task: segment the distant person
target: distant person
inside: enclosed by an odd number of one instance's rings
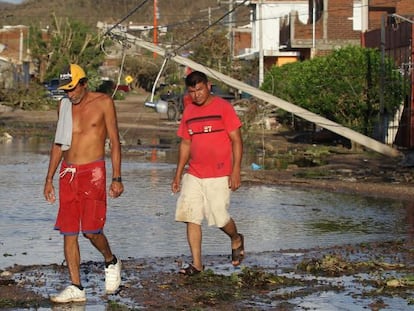
[[[107,294],[114,293],[121,284],[121,261],[112,253],[107,239],[103,231],[106,219],[107,199],[106,188],[105,141],[109,138],[111,148],[112,180],[109,189],[109,195],[113,198],[119,197],[124,191],[121,175],[121,152],[116,113],[113,100],[107,95],[100,93],[87,91],[87,78],[83,69],[76,64],[72,64],[60,74],[60,81],[59,88],[66,92],[67,97],[61,100],[58,110],[58,121],[55,140],[51,147],[49,164],[44,187],[44,196],[48,202],[55,203],[56,197],[53,182],[53,178],[60,163],[59,178],[59,209],[56,220],[55,229],[60,231],[64,239],[64,253],[72,284],[67,287],[57,295],[51,297],[51,301],[59,303],[76,302],[86,301],[85,290],[81,283],[80,274],[80,254],[78,240],[80,231],[104,257],[105,265],[105,289]]]
[[[186,93],[185,95],[184,93],[183,100],[183,109],[185,109],[188,105],[192,104],[192,98],[190,94]]]
[[[195,71],[186,77],[185,83],[193,104],[189,105],[185,108],[177,133],[181,140],[176,171],[171,187],[174,193],[181,192],[177,202],[175,220],[187,224],[187,237],[192,256],[192,263],[184,265],[178,273],[192,275],[200,273],[204,269],[201,252],[202,232],[201,226],[203,219],[206,218],[208,225],[218,227],[231,238],[232,264],[236,266],[240,265],[244,257],[244,238],[242,234],[238,233],[236,225],[228,212],[231,191],[236,191],[241,185],[242,140],[240,131],[241,123],[232,105],[225,100],[210,93],[211,85],[204,73]],[[182,177],[187,162],[189,167],[186,173]]]

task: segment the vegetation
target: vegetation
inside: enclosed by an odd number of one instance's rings
[[[160,57],[154,57],[150,52],[145,52],[141,57],[127,56],[125,61],[124,68],[126,72],[130,75],[134,77],[135,87],[141,87],[148,92],[152,91],[153,84],[161,68],[164,59]],[[161,82],[164,84],[172,85],[182,83],[182,79],[183,75],[183,68],[176,64],[172,62],[168,62],[165,67],[163,73],[163,78]]]
[[[63,18],[70,18],[75,19],[90,27],[96,27],[97,21],[106,22],[116,22],[127,15],[145,1],[115,0],[100,0],[98,4],[93,0],[66,1],[64,0],[25,0],[21,5],[12,5],[0,2],[0,14],[3,18],[0,24],[14,24],[35,25],[41,28],[45,28],[53,23],[54,18],[53,15]],[[218,5],[217,0],[189,1],[185,0],[175,0],[173,1],[158,1],[159,16],[158,25],[173,27],[180,30],[183,36],[189,33],[194,33],[194,27],[199,27],[200,23],[208,26],[209,20],[209,15],[206,8],[216,8]],[[153,1],[146,1],[146,3],[126,19],[125,23],[132,22],[138,24],[153,24]],[[241,7],[236,19],[243,23],[249,20],[249,9],[245,7]],[[219,9],[215,9],[211,17],[213,21],[218,17],[228,10],[228,4],[221,4]],[[189,26],[191,22],[195,23]],[[181,30],[185,30],[184,34]]]
[[[227,32],[223,31],[218,31],[210,30],[197,37],[195,41],[191,45],[191,49],[193,50],[193,54],[190,56],[196,61],[221,72],[229,72],[231,67],[230,58],[229,40],[226,36]]]
[[[128,16],[122,24],[131,23],[153,25],[153,3],[143,1],[141,7],[136,3],[128,1],[101,1],[98,7],[94,1],[88,0],[73,2],[59,0],[51,2],[44,0],[27,0],[19,5],[0,4],[0,13],[6,17],[3,21],[4,25],[23,24],[30,26],[28,42],[34,64],[38,68],[35,77],[38,82],[42,83],[56,77],[65,65],[70,62],[79,63],[88,72],[89,84],[90,89],[96,89],[100,83],[98,68],[103,63],[104,53],[101,48],[101,43],[108,51],[108,44],[113,40],[108,40],[103,44],[104,39],[96,28],[97,22],[115,23]],[[224,21],[210,29],[206,34],[200,37],[201,41],[185,43],[193,35],[206,28],[210,22],[223,15],[228,9],[228,5],[223,5],[214,11],[215,15],[211,16],[205,9],[217,5],[216,0],[208,0],[201,3],[195,2],[191,3],[180,1],[158,3],[159,16],[158,25],[164,27],[168,27],[168,33],[159,32],[159,42],[179,54],[194,51],[195,57],[200,57],[200,62],[216,69],[220,68],[225,72],[229,72],[229,53],[226,35],[228,28]],[[130,55],[127,59],[123,71],[134,78],[134,86],[150,91],[161,66],[162,58],[154,59],[152,53],[141,51],[142,55]],[[165,70],[161,82],[182,88],[184,68],[170,62]],[[38,96],[32,92],[32,88],[25,85],[19,85],[16,94],[30,93],[29,97]],[[244,23],[247,19],[243,17],[248,11],[245,7],[241,7],[235,15],[235,21],[241,11],[240,21]],[[154,35],[150,32],[134,34],[148,41],[152,41]],[[13,105],[10,101],[16,101],[3,93],[1,100]],[[22,107],[21,101],[28,101],[20,98],[17,101]],[[209,49],[202,49],[205,44]],[[45,96],[40,96],[43,101]]]
[[[404,84],[400,73],[394,69],[394,65],[390,59],[385,59],[385,67],[381,67],[381,57],[377,51],[358,47],[347,47],[324,57],[318,57],[307,61],[288,64],[281,67],[274,67],[267,73],[262,87],[266,91],[286,100],[371,137],[379,121],[379,116],[386,114],[392,115],[404,100]],[[84,0],[75,4],[61,1],[45,4],[44,0],[27,0],[23,4],[12,7],[7,6],[7,22],[18,21],[21,16],[25,16],[25,23],[32,25],[29,39],[31,53],[39,68],[39,81],[43,81],[56,77],[66,63],[77,62],[88,71],[89,87],[96,89],[100,82],[98,67],[103,63],[104,53],[100,46],[106,39],[99,34],[95,27],[97,21],[113,20],[118,21],[132,11],[136,5],[125,1],[102,1],[98,9],[93,1]],[[210,28],[192,40],[188,39],[205,28],[216,18],[210,18],[201,9],[215,1],[188,4],[183,1],[159,3],[160,16],[159,25],[168,25],[168,34],[159,37],[160,43],[176,53],[185,53],[198,62],[239,79],[249,82],[251,74],[257,63],[230,62],[227,26],[223,24]],[[127,56],[124,65],[124,72],[133,77],[135,86],[150,91],[163,61],[162,57],[154,58],[151,52],[141,50],[140,58],[135,55]],[[169,61],[164,71],[161,83],[172,85],[179,90],[183,83],[184,68]],[[123,22],[152,22],[151,4],[147,3],[138,11]],[[47,24],[49,39],[45,40],[41,30]],[[218,18],[223,12],[219,10],[216,14]],[[19,98],[18,105],[25,106]],[[283,118],[284,112],[278,112]],[[383,68],[391,68],[384,72]]]
[[[97,31],[76,20],[62,19],[55,17],[52,26],[50,27],[46,38],[42,37],[42,33],[40,29],[33,26],[31,27],[29,43],[32,53],[32,57],[38,65],[39,69],[39,77],[41,81],[52,79],[57,77],[58,75],[68,63],[77,63],[87,71],[91,86],[95,88],[98,86],[97,75],[98,68],[102,63],[104,59],[104,52],[99,48],[103,39]]]
[[[396,70],[383,71],[381,65],[381,55],[377,50],[351,46],[336,51],[326,57],[318,57],[307,61],[288,64],[281,67],[273,67],[266,76],[262,88],[266,91],[322,116],[367,135],[372,135],[380,114],[387,113],[392,116],[395,111],[404,101],[404,84],[400,73]],[[385,67],[394,69],[392,61],[387,58]],[[380,87],[381,75],[385,75],[384,89]],[[383,106],[379,99],[384,96]]]
[[[87,26],[76,20],[62,19],[56,17],[46,36],[43,31],[37,27],[31,26],[29,33],[30,37],[28,41],[32,59],[37,73],[34,79],[28,83],[23,81],[19,82],[14,89],[5,89],[0,92],[0,100],[11,107],[29,110],[41,110],[50,109],[55,103],[49,97],[42,83],[58,76],[67,64],[72,63],[78,63],[87,71],[89,82],[89,87],[94,90],[101,84],[101,78],[97,70],[104,60],[104,53],[100,48],[100,44],[103,40],[99,33]]]

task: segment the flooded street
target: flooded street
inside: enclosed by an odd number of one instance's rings
[[[232,197],[231,213],[237,223],[240,232],[244,234],[247,254],[244,264],[248,266],[281,267],[286,258],[297,256],[303,249],[369,242],[379,242],[407,238],[412,229],[408,210],[404,203],[396,200],[376,199],[321,191],[245,183]],[[185,225],[174,222],[176,195],[171,195],[170,184],[174,172],[176,155],[170,149],[156,150],[142,148],[133,152],[125,152],[123,163],[124,194],[119,199],[109,199],[107,224],[105,230],[115,254],[125,262],[124,267],[139,274],[146,265],[153,269],[152,263],[156,261],[164,271],[175,271],[174,258],[188,258],[189,254],[185,232]],[[53,230],[58,204],[49,205],[43,198],[43,184],[48,164],[48,143],[35,141],[18,140],[0,146],[0,270],[14,265],[59,264],[63,263],[62,238],[58,232]],[[83,269],[89,273],[84,285],[91,289],[86,310],[106,310],[107,300],[99,298],[102,290],[101,258],[85,239],[80,237],[82,262],[87,264]],[[227,256],[230,252],[228,240],[221,231],[204,225],[203,230],[203,251],[208,267],[218,273],[229,274],[235,270],[230,269]],[[322,294],[317,294],[291,299],[297,310],[346,310],[355,300],[342,292],[327,291]],[[67,279],[60,277],[57,271],[41,267],[35,271],[26,273],[25,278],[35,279],[42,275],[41,294],[46,296],[67,283]],[[387,310],[404,310],[407,306],[406,301],[399,299],[393,302],[390,298],[392,308]],[[333,281],[353,290],[354,282],[346,277]],[[364,310],[367,303],[363,302],[351,310]],[[271,254],[279,250],[280,257],[273,258]],[[258,304],[256,310],[271,309]],[[128,298],[120,301],[128,306]],[[108,158],[107,167],[110,175],[110,162]],[[56,189],[58,184],[56,176],[54,183]]]
[[[409,229],[405,207],[401,202],[391,200],[364,198],[353,195],[341,195],[312,190],[298,190],[291,188],[263,185],[245,185],[232,196],[231,212],[237,223],[240,232],[244,233],[249,252],[256,252],[328,246],[338,244],[380,241],[406,236]],[[138,156],[125,156],[123,163],[124,195],[117,199],[109,199],[108,221],[105,230],[114,252],[122,258],[134,258],[176,256],[188,253],[184,224],[174,222],[176,195],[171,195],[170,184],[175,166],[173,157],[160,152],[155,161],[151,162],[151,150],[143,150]],[[42,196],[43,185],[48,163],[47,145],[22,141],[0,145],[0,204],[2,212],[0,216],[0,269],[15,264],[38,264],[59,263],[63,261],[61,236],[53,228],[58,204],[49,205]],[[219,230],[204,226],[203,251],[205,255],[224,254],[228,252],[228,242]],[[83,260],[101,260],[96,251],[91,248],[84,238],[80,238]],[[58,183],[55,176],[55,188]]]

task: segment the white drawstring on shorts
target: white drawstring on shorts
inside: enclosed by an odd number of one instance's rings
[[[74,167],[69,167],[65,168],[59,175],[61,179],[62,178],[68,173],[71,173],[72,174],[69,182],[73,182],[72,181],[74,177],[76,172],[76,168]]]

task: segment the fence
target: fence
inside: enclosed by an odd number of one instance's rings
[[[387,70],[398,71],[401,77],[400,85],[394,87],[399,87],[405,96],[400,108],[393,115],[389,115],[385,107],[384,96],[380,96],[380,111],[378,131],[378,139],[386,143],[395,145],[402,148],[412,149],[414,146],[414,114],[413,116],[414,108],[413,88],[414,78],[413,66],[414,46],[413,40],[414,34],[414,24],[407,18],[401,19],[394,15],[384,15],[381,29],[366,32],[363,36],[363,46],[370,48],[376,48],[381,51],[382,59],[382,65],[381,72],[386,74]],[[384,95],[386,84],[391,82],[385,80],[385,76],[391,76],[383,74],[381,82],[381,94]],[[394,61],[394,67],[387,66],[384,60],[387,57]]]

